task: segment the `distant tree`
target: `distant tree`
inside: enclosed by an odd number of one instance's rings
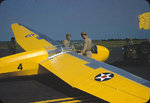
[[[136,38],[132,39],[135,40],[139,40]]]
[[[150,5],[150,0],[146,0],[147,1]]]
[[[0,0],[0,5],[3,1],[5,0]]]

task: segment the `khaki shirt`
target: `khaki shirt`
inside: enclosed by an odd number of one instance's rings
[[[16,48],[17,44],[18,43],[14,42],[11,41],[8,45],[10,55],[11,54],[15,54],[16,52]]]
[[[70,41],[66,39],[67,40],[63,40],[65,41],[63,42],[65,47],[70,47]]]
[[[9,45],[8,43],[8,48],[11,49],[16,49],[16,47],[17,43],[15,42],[10,41]]]
[[[128,46],[132,46],[134,44],[132,40],[130,40],[126,42],[127,47]]]
[[[92,49],[92,40],[91,39],[87,37],[84,41],[84,45],[82,53],[83,52],[84,55],[87,51],[91,51]]]

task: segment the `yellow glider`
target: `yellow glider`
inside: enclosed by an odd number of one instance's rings
[[[67,50],[63,48],[56,43],[52,40],[47,38],[45,39],[44,40],[45,36],[40,34],[38,35],[25,27],[25,26],[15,23],[16,24],[12,24],[12,28],[17,41],[19,44],[26,52],[21,53],[1,58],[0,59],[0,78],[2,78],[10,76],[16,76],[33,75],[40,74],[42,70],[39,70],[39,65],[43,66],[44,67],[48,70],[73,87],[81,90],[102,99],[108,102],[115,103],[149,103],[150,95],[150,82],[142,78],[136,76],[126,71],[122,70],[118,68],[104,63],[93,59],[84,57],[85,56],[78,55],[75,53]]]

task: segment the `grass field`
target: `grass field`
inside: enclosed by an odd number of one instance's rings
[[[93,40],[93,44],[100,45],[107,47],[123,47],[126,43],[126,41],[124,40],[102,40],[104,41],[98,40]],[[10,42],[6,41],[0,41],[0,49],[8,49],[8,43]],[[139,44],[145,40],[133,40],[134,44]],[[21,49],[22,48],[18,45],[17,44],[17,49]],[[59,41],[60,45],[63,41]],[[78,42],[77,40],[76,42]]]
[[[93,41],[93,43],[97,45],[101,45],[107,47],[123,47],[126,43],[126,41],[124,40],[115,40],[111,41],[108,40],[104,41]],[[145,40],[133,40],[134,45],[135,44],[139,44]]]

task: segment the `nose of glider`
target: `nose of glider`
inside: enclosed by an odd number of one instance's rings
[[[104,62],[105,61],[106,61],[109,56],[109,50],[105,47],[99,45],[95,45],[97,46],[97,53],[92,53],[92,58],[96,60]]]

